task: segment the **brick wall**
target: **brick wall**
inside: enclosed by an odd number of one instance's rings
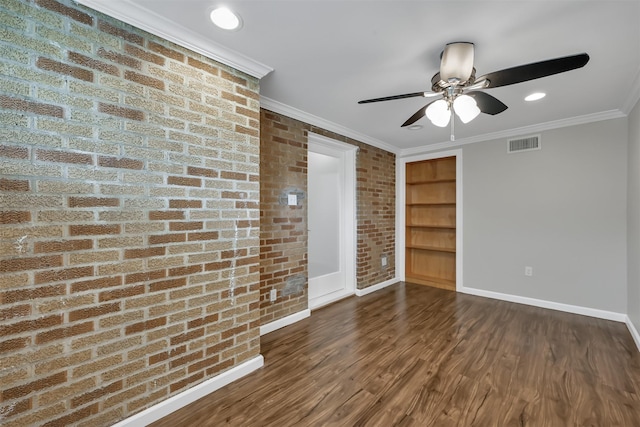
[[[307,131],[302,123],[284,116],[262,109],[261,113],[260,184],[260,239],[261,321],[263,325],[308,308],[307,279],[307,200],[301,200],[298,206],[288,206],[282,198],[286,194],[285,190],[307,192]],[[277,291],[278,298],[272,303],[269,299],[269,293],[273,288]]]
[[[261,303],[261,323],[265,324],[307,308],[307,230],[306,199],[299,208],[283,205],[280,198],[285,189],[307,191],[307,134],[311,132],[359,147],[356,163],[357,195],[357,268],[356,277],[358,290],[393,279],[395,275],[395,155],[386,151],[276,113],[262,109],[261,115],[261,169],[260,173],[261,189],[261,251],[260,255]],[[274,302],[269,302],[269,291],[276,288],[280,297]],[[298,292],[289,293],[288,288],[297,290],[300,276],[304,283]],[[382,268],[381,261],[382,254],[388,257],[388,265]]]
[[[0,276],[0,421],[3,426],[59,425],[107,426],[259,355],[259,109],[258,82],[253,78],[66,0],[1,0],[0,7]]]
[[[360,143],[356,168],[357,178],[357,278],[358,288],[363,289],[393,279],[395,274],[395,155],[380,149]],[[383,268],[381,260],[383,255],[387,257],[387,266]]]

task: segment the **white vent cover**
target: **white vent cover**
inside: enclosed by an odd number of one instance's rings
[[[523,137],[508,140],[508,153],[522,152],[526,151],[539,150],[541,149],[541,140],[540,135],[533,135],[529,136]]]

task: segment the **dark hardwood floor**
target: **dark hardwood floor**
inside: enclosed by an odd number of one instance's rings
[[[262,337],[263,368],[156,422],[153,426],[395,426],[554,426],[640,426],[640,354],[624,324],[472,296],[411,284],[398,284],[360,298],[353,297],[313,312],[311,317]]]

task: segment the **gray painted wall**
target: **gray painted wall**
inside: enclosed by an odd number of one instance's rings
[[[542,150],[507,155],[507,143],[505,139],[470,144],[463,147],[463,198],[464,286],[473,288],[620,313],[627,313],[627,159],[628,133],[627,118],[621,118],[542,132]],[[533,277],[524,277],[525,266],[533,266]]]
[[[629,130],[628,164],[627,225],[628,286],[627,313],[636,330],[640,332],[640,102],[638,102],[628,118]]]

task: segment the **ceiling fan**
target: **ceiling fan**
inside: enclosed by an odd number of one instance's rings
[[[491,115],[495,115],[505,111],[508,107],[498,99],[481,90],[510,85],[544,77],[583,67],[589,60],[589,55],[585,53],[526,64],[490,73],[476,78],[474,64],[474,44],[469,42],[455,42],[447,44],[441,55],[440,71],[431,78],[432,90],[364,100],[357,102],[362,104],[415,97],[429,97],[440,96],[441,98],[431,102],[419,110],[403,123],[400,127],[408,127],[426,115],[435,126],[446,127],[454,112],[464,124],[472,120],[481,112]],[[451,120],[452,130],[453,141],[453,120]]]

